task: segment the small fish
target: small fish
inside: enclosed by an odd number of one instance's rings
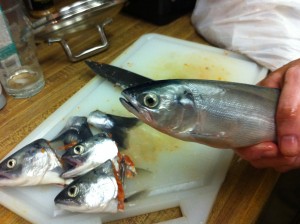
[[[117,143],[118,147],[122,149],[126,149],[128,148],[127,137],[128,131],[139,124],[139,120],[134,117],[125,117],[108,114],[102,112],[98,110],[91,112],[88,117],[87,122],[91,125],[102,131],[110,134],[112,139]]]
[[[122,93],[123,97],[120,100],[124,107],[138,118],[149,125],[158,130],[169,135],[182,140],[196,142],[218,148],[235,148],[244,147],[260,143],[266,141],[276,141],[275,126],[275,114],[280,91],[276,89],[244,84],[218,81],[200,80],[161,80],[125,89]]]
[[[87,118],[85,117],[78,116],[74,116],[69,118],[66,124],[63,129],[59,132],[57,136],[50,141],[50,145],[51,145],[53,149],[55,149],[57,154],[61,154],[58,152],[68,148],[73,146],[83,141],[84,141],[92,136],[92,133],[87,122]]]
[[[107,160],[107,161],[84,175],[76,179],[64,189],[55,197],[54,201],[57,207],[61,209],[67,210],[72,212],[93,213],[103,212],[104,213],[114,213],[124,210],[124,204],[125,196],[123,187],[121,182],[118,176],[113,163],[111,160]]]
[[[5,159],[0,163],[0,186],[29,186],[45,184],[58,184],[62,185],[66,183],[64,179],[60,177],[60,176],[63,171],[62,165],[49,145],[47,140],[43,139],[38,139],[27,145],[23,147],[19,150]]]
[[[118,154],[118,148],[116,144],[107,134],[103,133],[99,133],[91,137],[85,141],[78,144],[70,148],[63,154],[61,159],[66,163],[72,165],[72,168],[71,168],[62,174],[62,178],[68,178],[78,176],[83,174],[89,171],[99,165],[103,163],[109,159],[113,160]]]

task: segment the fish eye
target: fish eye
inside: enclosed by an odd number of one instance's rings
[[[84,147],[82,145],[78,145],[74,147],[74,153],[78,155],[82,154],[84,151]]]
[[[149,93],[145,95],[144,98],[144,105],[148,107],[152,108],[158,105],[159,100],[158,99],[157,95],[152,93]]]
[[[68,190],[68,196],[72,197],[76,197],[77,196],[79,192],[79,188],[76,186],[71,186]]]
[[[16,164],[16,160],[15,159],[11,159],[7,161],[7,167],[11,169],[15,167]]]

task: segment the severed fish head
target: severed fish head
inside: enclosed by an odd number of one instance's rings
[[[108,160],[108,159],[113,160],[118,154],[118,149],[116,144],[108,135],[104,133],[100,133],[91,137],[85,141],[78,144],[70,148],[63,154],[61,159],[66,163],[71,166],[67,171],[62,174],[62,178],[69,178],[81,175],[87,172]]]
[[[29,186],[43,184],[63,184],[66,182],[60,176],[63,171],[63,169],[61,164],[45,139],[39,139],[25,146],[16,152],[5,159],[0,163],[0,186]]]
[[[129,131],[140,123],[138,119],[134,117],[126,117],[109,114],[103,112],[99,110],[95,110],[90,113],[87,120],[88,123],[98,129],[111,135],[111,137],[117,144],[120,149],[127,149],[129,148],[127,139]]]
[[[84,141],[92,136],[92,133],[87,122],[87,118],[85,117],[78,116],[74,116],[69,118],[66,124],[63,129],[59,132],[55,138],[54,138],[49,142],[53,149],[55,149],[57,154],[63,150],[61,149],[66,149],[70,147],[83,141]]]
[[[73,212],[80,212],[89,213],[102,212],[115,213],[119,211],[124,209],[124,192],[123,187],[116,172],[112,160],[107,160],[106,162],[100,165],[82,176],[77,178],[57,195],[54,201],[57,207],[66,210]]]

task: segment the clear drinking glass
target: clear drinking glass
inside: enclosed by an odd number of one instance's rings
[[[16,0],[0,0],[0,4],[3,11],[0,11],[0,80],[7,94],[14,96],[16,98],[26,98],[34,95],[41,91],[45,84],[43,73],[36,54],[36,48],[34,40],[34,36],[30,27],[30,24],[24,12],[24,7],[22,1]]]

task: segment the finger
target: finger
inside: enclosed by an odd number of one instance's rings
[[[282,86],[282,77],[284,73],[280,70],[271,73],[265,78],[258,83],[257,84],[257,85],[272,88],[281,88]]]
[[[297,59],[285,65],[270,73],[264,79],[260,81],[257,85],[273,88],[282,88],[283,84],[283,77],[289,68],[300,65],[300,59]]]
[[[277,145],[272,142],[265,142],[256,145],[244,148],[242,148],[234,149],[234,150],[238,156],[239,155],[242,159],[249,161],[256,160],[264,158],[270,158],[275,157],[279,155],[279,151],[277,147]]]
[[[275,167],[274,166],[274,170],[276,170],[278,172],[283,173],[291,170],[298,169],[300,168],[300,166],[298,162],[295,162],[291,165],[286,165]]]
[[[300,166],[300,164],[297,164],[296,162],[300,163],[299,162],[297,159],[297,157],[287,157],[279,156],[281,157],[272,158],[268,158],[250,161],[251,165],[255,167],[256,168],[272,168],[278,171],[283,172],[292,169],[294,169]]]
[[[300,168],[300,157],[298,156],[294,157],[289,159],[291,159],[290,161],[292,162],[289,164],[285,164],[281,166],[274,167],[275,170],[279,172],[286,172],[293,169],[297,169]]]
[[[277,109],[276,118],[277,133],[278,137],[278,142],[281,153],[285,156],[294,156],[300,153],[300,144],[299,140],[300,130],[300,92],[298,91],[300,84],[300,66],[295,66],[287,69],[284,79],[284,84],[281,93]]]
[[[282,173],[295,169],[295,167],[287,166],[284,166],[280,167],[275,167],[274,170],[280,173]]]

